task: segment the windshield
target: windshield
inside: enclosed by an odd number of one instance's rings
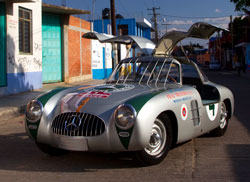
[[[134,82],[140,84],[145,84],[149,85],[153,84],[157,85],[160,84],[164,85],[168,83],[180,83],[180,76],[179,65],[171,58],[152,58],[151,56],[151,59],[147,58],[135,58],[127,59],[117,66],[116,68],[107,82],[118,83],[116,84],[121,83]]]

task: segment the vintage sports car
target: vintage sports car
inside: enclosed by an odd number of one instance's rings
[[[145,165],[151,165],[159,163],[163,160],[172,146],[186,141],[209,132],[215,136],[222,136],[227,129],[229,120],[233,114],[234,106],[234,99],[231,91],[225,87],[209,81],[195,63],[184,57],[174,57],[170,55],[177,42],[187,37],[208,38],[220,28],[203,23],[195,23],[188,32],[170,32],[165,35],[153,51],[152,55],[128,58],[119,63],[105,84],[94,86],[78,86],[70,88],[58,88],[38,97],[27,104],[26,113],[26,132],[35,142],[38,147],[44,152],[53,155],[61,154],[67,151],[85,151],[118,152],[130,151]],[[136,42],[135,37],[114,37],[109,42],[114,42],[119,39],[119,42]]]

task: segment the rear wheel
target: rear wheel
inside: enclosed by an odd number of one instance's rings
[[[65,154],[69,152],[66,150],[61,149],[50,146],[46,144],[38,143],[36,143],[36,144],[41,151],[49,155],[54,156],[64,155]]]
[[[169,116],[163,115],[162,115],[157,118],[156,118],[152,128],[151,133],[150,139],[147,146],[141,151],[137,151],[135,154],[137,159],[144,165],[152,165],[157,164],[163,161],[171,147],[173,135],[172,132],[172,127],[171,122],[168,117]]]
[[[225,103],[223,102],[221,106],[220,113],[220,124],[218,128],[214,129],[211,133],[212,135],[217,137],[218,136],[223,136],[225,133],[227,129],[228,125],[229,118],[228,117],[228,113]]]

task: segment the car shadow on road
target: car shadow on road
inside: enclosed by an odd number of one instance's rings
[[[16,134],[4,135],[0,135],[0,141],[1,145],[0,150],[0,170],[22,171],[45,172],[93,172],[99,169],[127,168],[139,167],[139,165],[136,161],[132,160],[132,158],[129,154],[119,153],[112,154],[98,153],[76,152],[70,152],[67,154],[60,156],[50,156],[43,153],[38,149],[33,141],[29,139],[25,133],[14,133]]]

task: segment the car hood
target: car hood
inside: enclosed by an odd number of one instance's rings
[[[194,24],[193,24],[188,31],[189,32],[173,31],[169,32],[162,36],[162,37],[156,46],[155,50],[154,51],[154,55],[170,55],[174,49],[177,44],[177,43],[186,38],[194,38],[205,39],[209,39],[211,35],[215,33],[217,31],[222,31],[220,30],[227,31],[229,30],[223,29],[214,25],[209,24],[202,22],[198,22]]]
[[[140,95],[146,94],[154,91],[155,89],[143,86],[130,84],[115,84],[117,85],[109,84],[103,84],[105,85],[79,87],[74,91],[67,94],[61,99],[59,104],[61,112],[83,112],[92,113],[98,115],[123,103],[130,99]]]

